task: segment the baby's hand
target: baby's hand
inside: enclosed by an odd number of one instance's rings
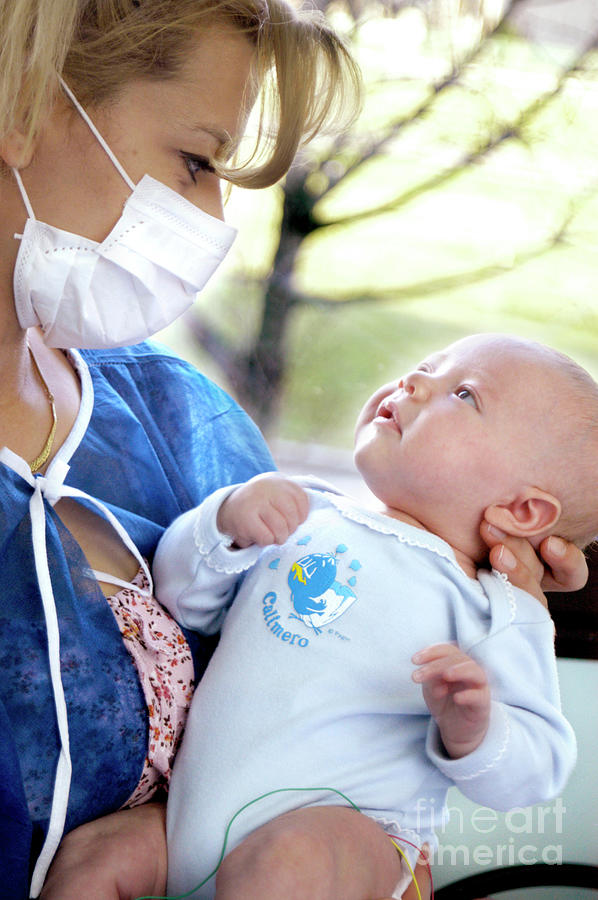
[[[484,738],[488,727],[490,712],[490,692],[485,672],[479,664],[453,644],[437,644],[420,651],[413,656],[412,660],[418,667],[413,674],[413,680],[423,685],[423,696],[439,728],[444,746],[450,758],[459,758],[475,750]]]
[[[232,537],[236,546],[241,549],[254,544],[261,546],[284,543],[288,538],[307,517],[309,509],[309,499],[304,489],[293,481],[276,473],[267,473],[255,477],[237,489],[224,500],[218,512],[217,525],[219,531]]]

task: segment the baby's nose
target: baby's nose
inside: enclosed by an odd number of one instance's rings
[[[430,391],[430,381],[427,373],[420,371],[415,371],[404,377],[400,383],[400,387],[413,399],[420,402],[425,400],[429,397]]]

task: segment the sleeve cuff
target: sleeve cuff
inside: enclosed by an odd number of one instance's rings
[[[457,784],[483,776],[497,766],[507,751],[510,734],[510,726],[508,716],[503,704],[492,701],[488,731],[481,743],[472,753],[458,759],[453,759],[448,756],[443,746],[438,726],[432,721],[429,728],[426,744],[427,755],[434,765],[448,778]]]
[[[205,564],[215,571],[225,574],[237,574],[248,570],[256,561],[261,551],[261,547],[254,545],[241,549],[230,549],[233,542],[232,537],[219,531],[217,527],[217,517],[218,511],[223,502],[239,485],[235,484],[219,489],[209,496],[197,509],[193,532],[195,545]]]

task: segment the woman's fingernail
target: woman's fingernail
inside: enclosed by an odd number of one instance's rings
[[[509,549],[505,547],[502,547],[499,554],[498,560],[502,568],[504,568],[511,571],[515,569],[517,565],[517,561],[515,557]]]
[[[427,865],[429,861],[430,855],[430,845],[426,842],[421,846],[420,850],[420,854],[416,862],[416,865]]]
[[[502,531],[495,526],[489,523],[487,523],[488,530],[493,536],[500,540],[504,540],[507,536],[505,532]]]
[[[560,538],[555,536],[550,536],[548,540],[548,549],[551,554],[558,557],[562,557],[565,555],[567,547],[566,542]]]

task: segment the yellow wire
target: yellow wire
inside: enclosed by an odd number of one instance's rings
[[[298,788],[285,788],[275,789],[250,800],[239,809],[230,820],[226,828],[220,857],[213,871],[198,884],[185,893],[177,895],[146,895],[136,898],[136,900],[183,900],[194,893],[211,879],[217,872],[225,856],[230,831],[235,820],[247,809],[262,800],[279,793],[328,792],[335,794],[345,800],[347,804],[358,812],[362,812],[358,806],[347,796],[337,789],[329,787],[300,787]],[[393,838],[389,838],[405,862],[415,884],[418,900],[423,900],[414,872],[406,855]]]
[[[415,887],[417,894],[418,900],[422,900],[422,897],[414,871],[409,861],[407,856],[403,850],[399,846],[393,838],[390,839],[392,843],[402,858],[406,865],[412,877]]]

